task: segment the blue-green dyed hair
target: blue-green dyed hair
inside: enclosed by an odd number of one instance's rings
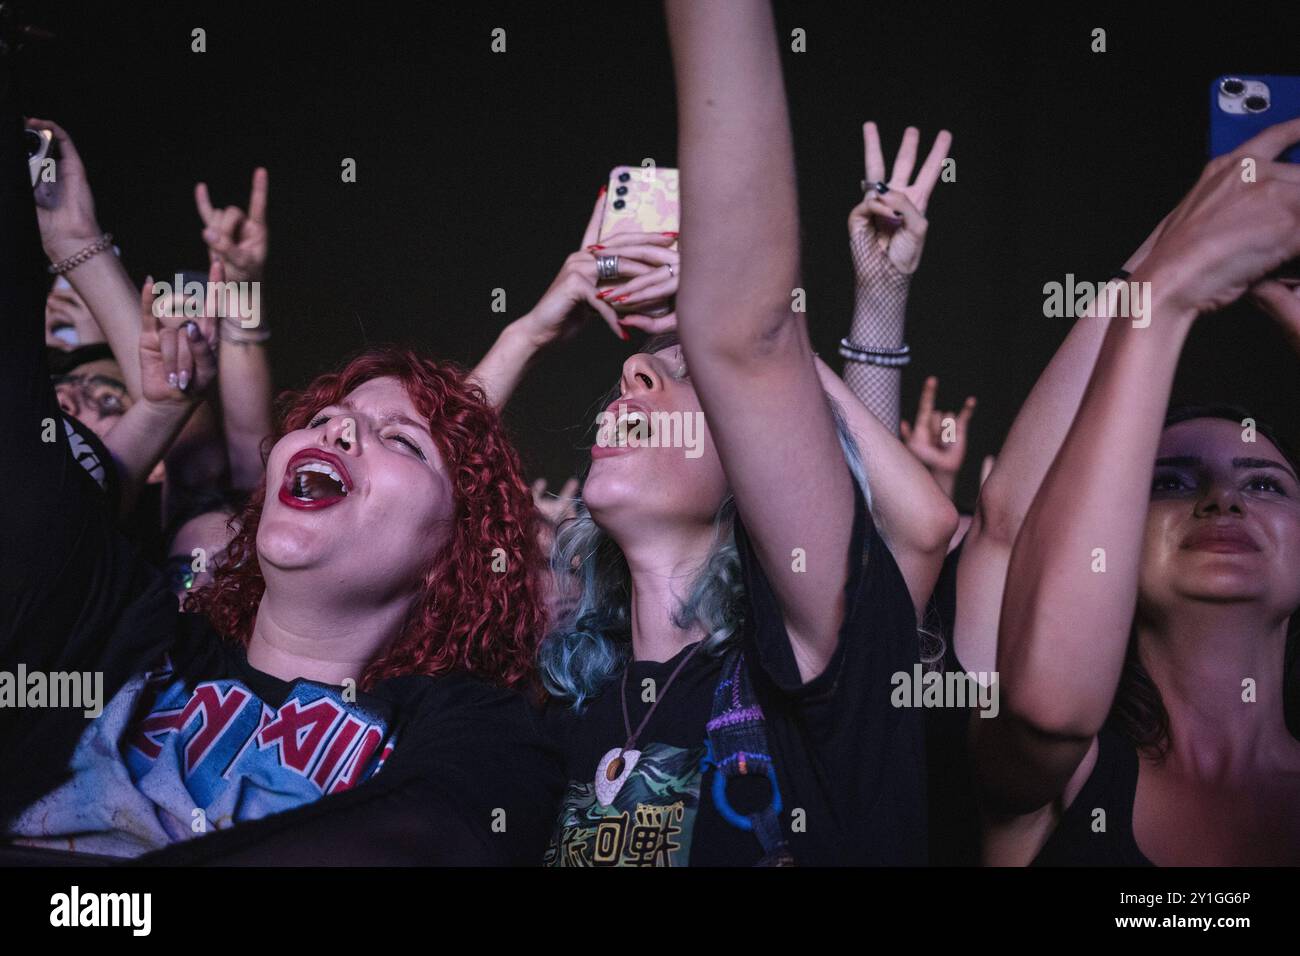
[[[539,669],[547,692],[579,710],[624,668],[631,648],[631,574],[620,548],[594,521],[580,496],[575,505],[575,514],[557,533],[550,564],[558,589],[578,590],[576,606],[555,623],[539,648]],[[697,627],[705,633],[703,652],[720,655],[740,629],[745,603],[739,556],[734,537],[735,500],[729,493],[714,516],[714,544],[707,560],[693,580],[688,593],[673,617],[675,625],[684,629]],[[861,453],[836,402],[827,397],[846,462],[870,509],[871,497]],[[646,351],[659,351],[676,343],[665,339],[655,349],[653,341]]]

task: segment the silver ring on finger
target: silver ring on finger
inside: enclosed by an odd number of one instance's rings
[[[671,278],[675,278],[676,274],[673,265],[670,263],[666,263],[666,267],[668,268]]]
[[[601,255],[596,257],[597,271],[597,275],[598,279],[607,280],[618,278],[618,271],[619,257],[616,255]]]

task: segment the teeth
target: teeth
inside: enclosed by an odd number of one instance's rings
[[[300,474],[304,472],[311,472],[323,474],[329,477],[340,485],[340,487],[346,487],[342,477],[334,468],[323,462],[312,461],[302,464],[295,470],[295,474]]]
[[[644,412],[633,410],[619,415],[615,422],[614,431],[619,445],[628,445],[629,431],[639,426],[639,438],[643,439],[648,438],[650,421],[648,416]]]

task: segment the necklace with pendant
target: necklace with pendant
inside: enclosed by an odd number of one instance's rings
[[[704,642],[699,640],[674,669],[634,733],[631,729],[626,693],[628,676],[631,666],[631,661],[624,671],[621,684],[621,700],[625,731],[628,735],[625,744],[611,749],[599,761],[594,780],[597,803],[604,808],[610,805],[632,772],[642,754],[634,746],[648,724],[659,704],[666,696],[673,682]]]

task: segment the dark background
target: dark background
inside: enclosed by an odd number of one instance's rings
[[[657,3],[475,3],[462,5],[49,2],[19,6],[59,38],[45,49],[26,52],[26,109],[68,128],[87,163],[103,227],[114,232],[132,276],[167,276],[206,260],[191,191],[197,179],[209,181],[215,203],[247,205],[248,178],[257,163],[270,169],[272,248],[266,292],[277,383],[296,387],[366,343],[399,341],[472,365],[507,321],[527,311],[574,248],[608,168],[618,163],[676,165],[672,82],[662,14]],[[1042,317],[1044,282],[1108,278],[1189,186],[1205,160],[1209,81],[1224,72],[1300,73],[1300,5],[1185,4],[1147,11],[1128,6],[1020,7],[778,2],[777,11],[798,151],[810,326],[816,349],[829,356],[850,322],[852,282],[844,222],[863,176],[860,125],[867,118],[881,123],[890,160],[904,125],[921,127],[924,151],[940,126],[953,130],[958,181],[940,184],[930,206],[931,234],[910,302],[908,337],[916,357],[904,377],[903,412],[910,418],[923,376],[940,376],[940,407],[955,408],[968,393],[980,399],[959,499],[969,504],[982,455],[995,451],[1020,404],[1071,321]],[[580,466],[594,402],[614,381],[629,348],[594,321],[578,339],[539,361],[508,410],[507,418],[531,471],[557,483]],[[1266,319],[1242,306],[1197,325],[1174,396],[1239,400],[1297,441],[1298,361]],[[807,53],[788,53],[789,30],[807,30]],[[508,314],[491,312],[492,289],[507,290]],[[343,157],[357,160],[357,183],[340,182]],[[494,27],[507,30],[507,53],[489,51]],[[1107,53],[1089,51],[1094,27],[1107,30]],[[189,51],[194,27],[207,30],[207,52]]]

